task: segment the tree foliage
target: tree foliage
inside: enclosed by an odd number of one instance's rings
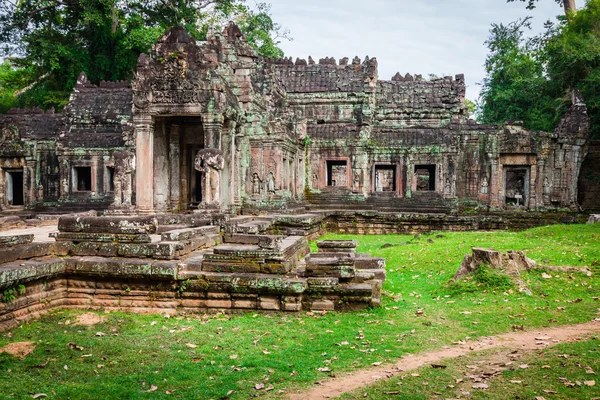
[[[576,4],[575,0],[554,0],[558,4],[562,4],[564,8],[565,13],[567,17],[571,17],[569,14],[576,12]],[[518,1],[522,2],[527,3],[527,9],[533,9],[536,7],[536,3],[541,0],[507,0],[507,2],[513,2]]]
[[[592,135],[600,138],[600,0],[590,0],[584,8],[572,16],[568,23],[562,17],[557,24],[547,23],[545,33],[527,39],[525,34],[530,27],[530,18],[525,18],[507,25],[499,24],[492,25],[489,38],[486,43],[490,51],[485,64],[487,75],[483,82],[480,103],[481,111],[479,115],[480,121],[486,123],[502,123],[508,120],[516,120],[523,121],[525,127],[535,130],[552,131],[570,104],[570,93],[575,87],[583,93],[591,119]]]
[[[151,46],[165,30],[175,26],[184,26],[196,39],[205,40],[210,24],[218,28],[231,19],[237,22],[249,41],[260,54],[267,57],[279,57],[284,54],[278,46],[280,38],[289,38],[288,32],[272,21],[269,4],[258,3],[255,9],[249,7],[244,0],[3,0],[0,4],[0,41],[2,53],[8,61],[3,64],[0,76],[0,110],[13,106],[25,107],[60,108],[65,105],[80,72],[84,71],[92,82],[97,83],[102,80],[127,80],[132,78],[138,55],[149,50]],[[31,88],[18,96],[14,96],[14,90],[33,84]],[[14,76],[19,76],[21,87],[15,87]]]

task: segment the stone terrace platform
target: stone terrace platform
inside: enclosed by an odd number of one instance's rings
[[[53,308],[96,308],[168,313],[213,309],[287,311],[313,310],[326,311],[356,309],[379,306],[382,283],[385,279],[385,260],[355,254],[356,242],[334,242],[323,252],[304,258],[309,252],[308,239],[319,235],[326,216],[321,214],[253,216],[230,217],[220,214],[199,216],[191,214],[158,217],[138,216],[123,217],[65,216],[60,218],[57,226],[0,232],[0,294],[8,289],[17,289],[15,298],[4,297],[0,307],[0,331]],[[342,275],[336,267],[338,257],[345,269]],[[333,254],[336,244],[346,251],[342,254]]]

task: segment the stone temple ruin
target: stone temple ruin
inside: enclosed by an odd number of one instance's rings
[[[418,76],[396,74],[391,80],[379,80],[376,58],[303,60],[259,58],[232,23],[222,33],[212,32],[206,42],[195,41],[182,27],[168,30],[147,54],[140,55],[135,76],[132,82],[103,82],[96,87],[81,73],[69,102],[61,113],[15,109],[0,117],[0,207],[7,213],[36,216],[97,210],[102,216],[61,217],[54,242],[36,243],[26,238],[11,237],[0,243],[0,285],[7,287],[27,280],[35,292],[52,279],[56,294],[46,304],[146,308],[191,308],[336,309],[377,304],[383,276],[383,261],[356,254],[355,243],[322,244],[321,251],[308,256],[307,240],[326,230],[357,233],[386,233],[433,229],[481,229],[520,228],[559,220],[565,222],[578,220],[581,207],[600,210],[597,183],[591,185],[588,172],[598,167],[598,143],[590,142],[586,107],[579,94],[574,92],[572,106],[553,133],[528,131],[515,123],[482,126],[469,118],[465,103],[465,83],[463,75],[425,80]]]

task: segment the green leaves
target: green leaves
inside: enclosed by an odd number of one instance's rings
[[[576,14],[571,14],[568,24],[563,18],[556,24],[550,23],[546,24],[546,32],[526,40],[525,33],[530,27],[529,18],[522,19],[507,25],[492,25],[489,38],[486,43],[490,51],[485,64],[487,75],[484,80],[480,103],[482,111],[479,117],[480,121],[486,123],[502,123],[508,120],[516,120],[523,121],[525,127],[534,130],[553,131],[561,117],[570,105],[570,90],[577,88],[582,92],[591,118],[591,127],[592,137],[600,137],[600,0],[590,0],[585,7]]]
[[[132,79],[139,54],[149,51],[151,47],[164,32],[174,26],[184,26],[197,40],[205,40],[210,25],[221,29],[231,19],[238,24],[250,43],[259,54],[265,57],[283,57],[283,51],[277,46],[282,38],[289,39],[288,31],[272,21],[269,4],[259,3],[252,7],[248,6],[245,0],[136,0],[125,2],[117,0],[32,0],[17,2],[0,2],[0,55],[10,56],[10,63],[0,71],[0,113],[11,107],[24,107],[61,108],[66,104],[78,76],[83,70],[91,82],[96,84],[103,80],[111,81]],[[15,96],[14,91],[30,85],[34,85],[21,95]],[[19,84],[15,86],[15,78],[20,77]]]

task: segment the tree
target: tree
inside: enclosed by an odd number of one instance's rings
[[[485,63],[487,76],[484,78],[480,101],[482,110],[477,119],[484,123],[502,123],[506,121],[522,121],[525,127],[535,130],[551,131],[556,121],[557,107],[560,108],[560,103],[555,101],[552,91],[552,85],[545,75],[545,61],[543,47],[544,41],[539,38],[525,40],[525,31],[530,29],[530,17],[506,25],[502,24],[493,24],[490,35],[486,43],[490,51]]]
[[[1,54],[10,58],[10,68],[14,70],[26,69],[28,79],[23,83],[24,87],[33,84],[30,89],[10,100],[11,104],[21,107],[60,108],[65,105],[80,72],[84,71],[93,84],[103,80],[128,80],[132,78],[138,55],[149,50],[151,46],[165,30],[177,25],[184,26],[196,39],[205,40],[209,24],[222,26],[231,19],[236,20],[249,41],[260,54],[267,57],[282,56],[283,52],[278,47],[280,37],[289,38],[286,31],[272,21],[269,5],[260,2],[255,9],[248,7],[244,0],[30,0],[5,0],[0,3],[0,34]]]
[[[479,117],[480,121],[488,123],[501,123],[507,120],[522,120],[526,128],[552,131],[570,104],[572,89],[580,89],[589,110],[591,137],[600,138],[600,0],[589,0],[584,8],[572,16],[567,24],[564,19],[557,24],[547,23],[547,32],[526,40],[523,32],[529,28],[528,18],[506,25],[493,25],[487,43],[490,52],[485,63],[487,75],[484,80],[480,103],[482,109]]]
[[[576,4],[576,0],[554,0],[558,4],[563,4],[565,14],[569,19],[572,14],[574,14],[577,12]],[[527,9],[531,9],[535,8],[535,3],[540,0],[507,0],[507,2],[512,2],[519,1],[527,3]]]

